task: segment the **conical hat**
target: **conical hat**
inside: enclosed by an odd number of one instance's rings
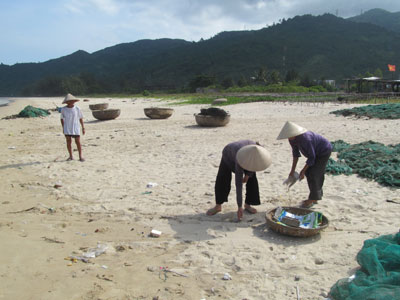
[[[272,161],[270,153],[264,148],[260,146],[256,145],[248,145],[243,147],[237,152],[236,159],[240,166],[244,169],[248,171],[256,172],[257,171],[261,171],[269,167]]]
[[[277,140],[289,138],[297,136],[306,132],[308,130],[292,122],[288,121],[287,121],[283,127],[278,137],[277,136]]]
[[[79,99],[78,99],[74,96],[72,94],[68,93],[64,99],[62,103],[63,104],[67,103],[67,101],[79,101]]]

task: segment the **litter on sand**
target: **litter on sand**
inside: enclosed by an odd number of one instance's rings
[[[283,225],[287,226],[298,227],[307,229],[318,228],[322,221],[322,213],[318,212],[312,212],[308,214],[304,215],[298,215],[291,213],[287,211],[281,207],[277,207],[274,217],[277,221],[277,223]]]
[[[230,274],[229,273],[225,273],[222,279],[225,280],[232,280],[232,278]]]
[[[153,237],[160,237],[162,233],[163,232],[153,229],[152,229],[150,233],[150,236]]]
[[[299,173],[295,172],[294,173],[293,175],[288,177],[283,183],[285,186],[286,184],[288,189],[293,185],[299,180]]]
[[[158,184],[157,183],[149,182],[148,184],[147,182],[146,188],[152,188],[157,186]]]

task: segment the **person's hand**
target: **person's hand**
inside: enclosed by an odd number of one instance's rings
[[[242,207],[238,208],[237,214],[238,220],[238,221],[242,221],[241,220],[243,216],[243,208]]]
[[[304,169],[300,172],[299,176],[299,180],[300,182],[303,178],[304,180],[305,174],[305,170]]]
[[[248,183],[247,182],[249,178],[249,176],[247,175],[245,175],[242,182],[244,183]]]
[[[85,128],[82,128],[82,134],[85,135]]]

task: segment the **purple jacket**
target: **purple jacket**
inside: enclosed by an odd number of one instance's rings
[[[330,142],[325,138],[320,135],[310,131],[305,132],[305,133],[295,137],[293,140],[289,140],[292,150],[293,157],[300,157],[301,154],[307,158],[306,164],[309,166],[314,166],[316,157],[321,157],[330,154],[332,150],[332,146]]]
[[[256,144],[256,142],[249,140],[241,140],[239,141],[230,143],[224,147],[222,154],[222,159],[230,169],[235,175],[236,195],[238,207],[242,207],[242,192],[243,180],[244,174],[251,176],[255,173],[244,170],[237,162],[236,157],[237,152],[243,147],[249,145]]]

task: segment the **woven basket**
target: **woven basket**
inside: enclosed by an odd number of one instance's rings
[[[230,116],[229,114],[225,116],[215,116],[207,115],[195,114],[195,118],[196,122],[199,126],[208,127],[215,127],[224,126],[228,124],[230,120]]]
[[[271,229],[276,232],[281,234],[298,237],[308,237],[313,236],[317,234],[324,229],[329,226],[329,221],[323,214],[322,220],[322,224],[317,228],[309,229],[297,227],[285,226],[277,223],[273,218],[274,215],[277,208],[269,210],[266,214],[266,222]],[[314,211],[309,209],[304,208],[292,207],[282,207],[285,211],[298,215],[305,215],[312,212]]]
[[[174,110],[170,108],[159,108],[155,107],[153,108],[144,108],[144,112],[146,116],[152,119],[166,119],[170,117],[173,114]]]
[[[90,104],[89,106],[90,110],[94,111],[95,110],[103,110],[108,108],[109,104],[107,103],[101,103],[97,104]]]
[[[120,114],[120,109],[107,109],[103,110],[96,110],[92,111],[92,113],[93,117],[99,120],[111,120],[117,118]]]

